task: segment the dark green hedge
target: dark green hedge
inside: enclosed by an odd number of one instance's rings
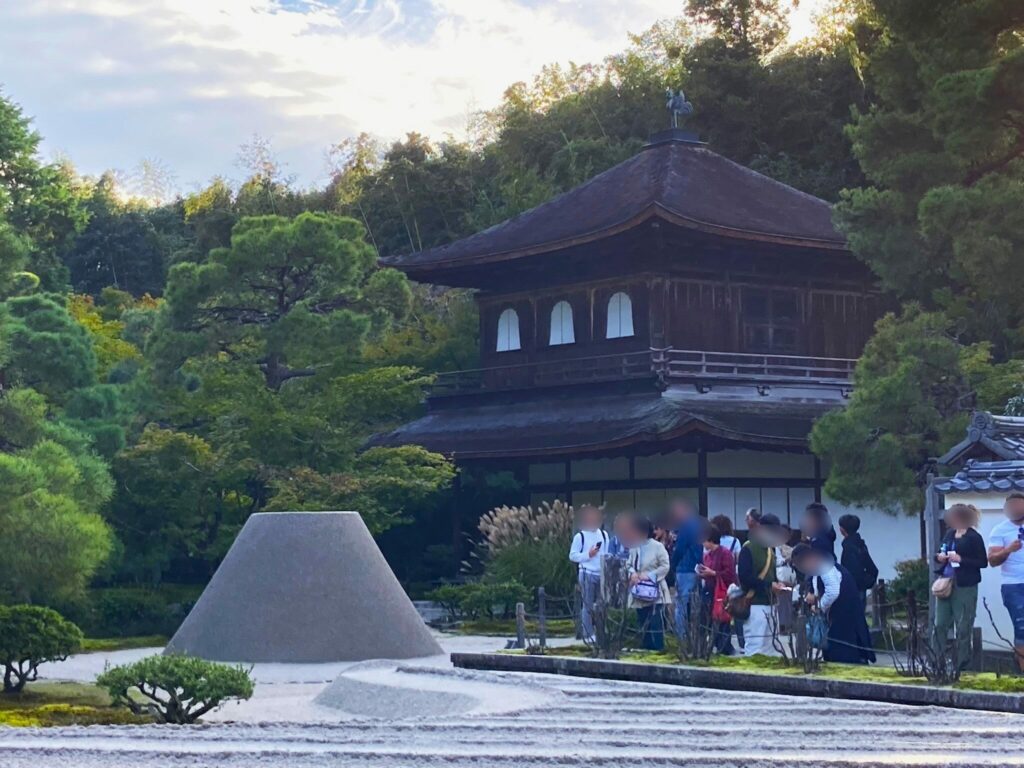
[[[127,637],[145,635],[173,635],[201,594],[203,587],[199,585],[168,585],[157,587],[109,587],[90,590],[84,597],[71,604],[58,607],[62,613],[77,624],[88,637]]]

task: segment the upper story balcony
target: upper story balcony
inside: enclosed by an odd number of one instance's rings
[[[663,385],[692,383],[699,389],[720,384],[743,384],[760,387],[769,387],[774,384],[839,389],[846,395],[852,386],[852,375],[856,363],[854,359],[721,352],[653,348],[648,350],[500,366],[439,374],[431,392],[431,398],[486,392],[508,391],[593,383],[648,379]]]

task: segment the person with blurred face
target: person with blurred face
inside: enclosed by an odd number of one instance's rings
[[[828,624],[828,642],[823,654],[824,660],[838,663],[863,664],[876,661],[865,616],[858,595],[858,588],[851,574],[826,553],[805,542],[795,546],[791,556],[791,561],[796,569],[807,577],[808,582],[804,598],[811,609],[819,611]]]
[[[715,621],[716,608],[720,611],[724,606],[727,599],[727,588],[736,582],[735,562],[732,552],[722,544],[723,536],[720,530],[712,524],[707,530],[705,538],[703,563],[698,566],[697,574],[703,579],[704,601],[708,616],[714,627],[713,644],[716,651],[723,655],[731,655],[735,652],[731,642],[731,620],[726,613],[725,621]]]
[[[617,558],[624,560],[628,558],[627,531],[629,524],[628,515],[621,513],[615,515],[612,524],[612,535],[609,539],[607,555]]]
[[[589,642],[593,642],[594,636],[593,609],[600,593],[601,577],[601,550],[609,544],[606,532],[602,529],[603,517],[601,510],[592,505],[586,505],[580,508],[578,523],[579,529],[572,539],[569,550],[569,559],[578,566],[578,582],[582,597],[581,620],[584,638]]]
[[[751,595],[750,615],[743,621],[744,652],[746,656],[768,653],[772,647],[771,629],[769,620],[772,609],[772,593],[784,587],[777,580],[775,547],[785,541],[786,531],[778,517],[772,514],[756,515],[756,525],[750,529],[750,537],[741,549],[737,563],[737,582],[742,591]]]
[[[671,570],[674,574],[676,591],[674,616],[676,632],[681,640],[687,633],[691,596],[699,586],[699,577],[696,572],[697,566],[703,562],[703,522],[692,504],[684,500],[675,500],[669,506],[669,519],[675,526],[675,542],[670,561]]]
[[[934,637],[936,651],[945,652],[950,630],[952,627],[957,649],[957,662],[961,670],[967,667],[971,658],[971,648],[978,598],[978,586],[981,581],[981,570],[989,565],[984,540],[975,528],[980,520],[980,513],[973,505],[955,504],[946,511],[945,520],[948,528],[935,558],[938,574],[953,579],[953,588],[950,596],[936,598]]]
[[[1004,504],[1005,519],[995,526],[989,535],[988,562],[994,567],[1000,567],[1002,599],[1012,621],[1017,661],[1020,669],[1024,672],[1024,493],[1015,490],[1009,494]]]
[[[673,602],[666,581],[670,566],[669,556],[663,545],[653,537],[653,527],[648,519],[635,513],[629,517],[629,557],[628,562],[629,590],[628,607],[636,609],[642,640],[642,647],[649,650],[659,651],[664,649],[664,609]]]
[[[720,546],[729,550],[733,558],[735,569],[735,564],[738,559],[742,543],[736,535],[731,519],[725,515],[717,515],[710,520],[711,524],[721,532]],[[732,624],[732,629],[735,633],[739,647],[742,651],[745,645],[743,633],[743,622],[735,620]],[[760,514],[756,508],[752,508],[747,511],[747,527],[750,528],[750,520],[749,515],[752,511],[759,516]]]
[[[748,533],[752,533],[759,524],[762,516],[760,510],[753,507],[748,509],[745,515],[745,522],[747,527]]]
[[[828,508],[820,502],[813,502],[808,504],[801,519],[800,526],[804,539],[809,545],[821,551],[831,555],[835,561],[835,543],[837,539],[837,535],[829,514]]]

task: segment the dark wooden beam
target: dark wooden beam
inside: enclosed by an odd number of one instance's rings
[[[700,514],[705,517],[709,516],[708,493],[707,453],[704,449],[700,449],[697,454],[698,462],[698,492],[699,496],[698,504]]]

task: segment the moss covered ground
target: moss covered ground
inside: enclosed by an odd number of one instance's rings
[[[474,620],[464,621],[459,624],[456,631],[461,634],[469,635],[498,636],[512,638],[516,636],[516,627],[515,620],[493,619],[495,620]],[[547,623],[547,632],[549,637],[573,637],[575,633],[575,625],[572,619],[550,619]],[[539,632],[538,623],[534,620],[526,620],[526,630],[528,635],[536,637]]]
[[[880,663],[873,665],[855,665],[823,663],[818,671],[811,674],[816,677],[840,680],[895,684],[928,685],[924,677],[908,677],[900,675],[895,668]],[[803,669],[795,665],[788,665],[783,658],[758,655],[753,657],[731,656],[714,656],[708,661],[686,661],[687,666],[771,675],[804,675]],[[1001,676],[988,672],[982,673],[966,672],[954,687],[966,690],[1024,694],[1024,676]],[[622,652],[621,661],[677,665],[682,663],[673,649],[660,652],[634,650]],[[589,649],[581,644],[553,650],[549,654],[577,657],[588,657],[592,655]]]
[[[112,707],[109,697],[106,692],[94,685],[74,682],[38,682],[28,684],[22,692],[17,694],[0,694],[0,726],[21,727],[36,727],[103,724],[136,724],[152,722],[147,718],[135,716],[126,710]]]
[[[107,652],[120,650],[159,647],[163,647],[167,644],[168,638],[162,635],[149,635],[145,636],[102,638],[84,638],[82,645],[81,652],[85,653],[100,652]]]

